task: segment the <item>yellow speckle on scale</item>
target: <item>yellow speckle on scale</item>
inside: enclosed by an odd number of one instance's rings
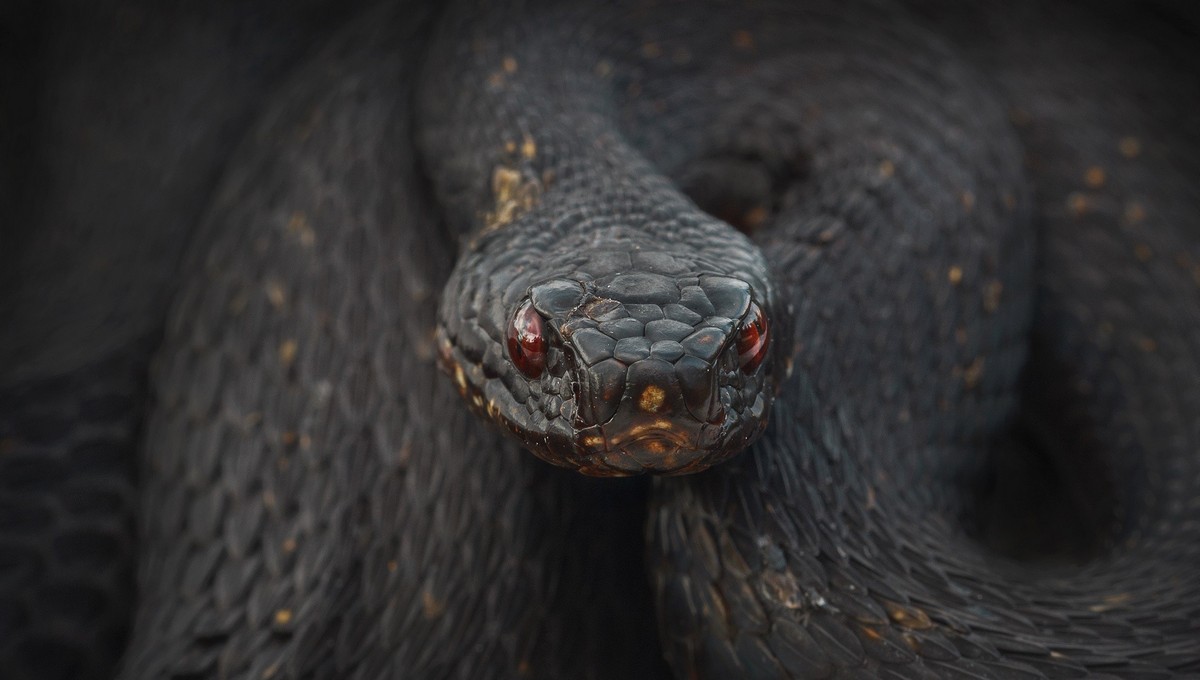
[[[282,546],[285,553],[291,553],[295,551],[297,547],[297,541],[293,538],[288,538],[283,541]]]
[[[274,622],[278,625],[287,625],[293,620],[293,612],[289,609],[278,609],[274,614]]]
[[[1091,166],[1086,171],[1084,175],[1084,180],[1086,185],[1091,188],[1099,188],[1103,186],[1106,180],[1106,174],[1103,168],[1096,166]]]
[[[888,602],[887,605],[889,618],[898,625],[904,628],[915,630],[925,630],[933,627],[933,622],[923,610],[911,605],[904,605]]]
[[[518,170],[503,166],[499,166],[494,169],[492,179],[492,188],[495,199],[495,209],[485,214],[485,233],[507,225],[521,213],[530,209],[535,205],[541,189],[536,180],[525,181]],[[528,158],[532,158],[532,154],[536,154],[536,146],[532,139],[527,138],[522,145],[522,152]]]
[[[398,568],[398,564],[397,560],[389,560],[386,565],[389,572],[395,572]]]
[[[881,176],[885,178],[890,178],[894,176],[895,172],[895,165],[891,160],[885,159],[879,162],[878,171]]]
[[[983,357],[976,357],[963,371],[962,377],[964,384],[967,389],[973,389],[978,385],[983,373],[985,362]]]
[[[964,209],[968,212],[972,211],[975,203],[975,197],[974,193],[968,190],[964,190],[960,194],[961,203]]]
[[[1077,217],[1084,215],[1088,209],[1088,203],[1086,197],[1080,193],[1076,192],[1069,195],[1067,199],[1067,205],[1071,212]]]
[[[282,284],[277,280],[272,279],[266,282],[265,289],[268,300],[272,306],[278,309],[283,306],[286,300],[286,292]]]
[[[1127,225],[1135,225],[1145,220],[1146,214],[1144,207],[1139,203],[1135,201],[1127,204],[1124,211],[1124,219]]]
[[[422,611],[426,619],[430,620],[438,618],[443,612],[445,607],[444,603],[439,601],[430,591],[426,590],[422,592]]]
[[[1107,595],[1102,598],[1101,602],[1089,607],[1089,611],[1100,613],[1119,607],[1132,601],[1133,597],[1131,593],[1116,593],[1118,594]]]
[[[985,311],[989,313],[996,311],[1000,303],[1003,291],[1003,283],[997,280],[993,280],[984,287],[983,294],[983,303]]]
[[[304,212],[300,211],[295,211],[290,217],[287,226],[287,230],[298,238],[301,244],[306,247],[313,245],[315,241],[315,232],[309,223]]]
[[[526,135],[523,140],[521,148],[521,153],[524,158],[528,160],[531,160],[535,158],[537,153],[537,147],[532,137]]]
[[[956,285],[960,284],[963,278],[963,269],[959,266],[955,265],[950,267],[947,276],[949,281],[952,285]]]
[[[768,215],[767,207],[759,205],[752,208],[745,213],[742,220],[746,229],[753,230],[758,228],[765,222]]]
[[[1130,136],[1126,136],[1119,140],[1118,145],[1118,149],[1122,155],[1129,159],[1136,158],[1141,152],[1141,146],[1140,142],[1136,137]]]
[[[516,73],[518,66],[517,60],[511,56],[505,56],[502,61],[502,67],[505,73],[510,74]]]
[[[742,29],[734,32],[732,38],[732,44],[737,48],[746,50],[753,49],[755,45],[755,41],[753,35],[749,31]]]
[[[238,291],[231,297],[228,308],[230,313],[235,316],[240,315],[246,308],[249,302],[249,292],[243,289]]]
[[[279,361],[284,366],[290,366],[294,360],[297,354],[298,348],[297,342],[291,338],[281,343],[278,350]]]

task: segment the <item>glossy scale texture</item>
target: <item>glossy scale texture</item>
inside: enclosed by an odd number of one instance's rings
[[[1200,673],[1197,489],[1200,482],[1200,306],[1196,14],[1184,3],[735,2],[525,3],[304,3],[20,2],[0,4],[0,632],[0,675],[6,679],[129,678],[1190,678]],[[598,367],[585,407],[602,419],[612,404],[670,410],[703,425],[763,393],[738,367],[735,329],[755,303],[768,315],[774,403],[751,421],[757,443],[703,473],[675,478],[596,481],[542,464],[471,413],[488,411],[487,392],[468,388],[501,372],[452,361],[449,380],[435,366],[446,358],[504,359],[504,326],[526,296],[547,321],[594,292],[650,291],[654,299],[589,304],[572,320],[578,357]],[[465,345],[437,336],[439,298],[456,262],[507,238],[506,230],[536,212],[548,230],[517,237],[513,256],[564,270],[596,266],[590,288],[555,275],[513,284]],[[715,347],[731,377],[715,401],[705,389],[703,357]],[[583,222],[625,239],[598,260],[593,237],[559,238]],[[715,235],[702,262],[713,274],[680,265],[675,245]],[[676,239],[635,233],[634,216],[674,229]],[[515,109],[514,89],[529,86],[553,95]],[[567,357],[549,342],[546,373]],[[751,233],[748,239],[716,223],[727,218]],[[444,107],[448,96],[467,96],[473,106]],[[668,446],[659,430],[638,446]]]

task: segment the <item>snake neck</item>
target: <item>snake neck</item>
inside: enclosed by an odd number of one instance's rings
[[[453,15],[470,17],[463,25],[448,26],[433,48],[440,82],[426,84],[421,138],[428,167],[452,226],[465,235],[460,259],[444,293],[440,317],[441,357],[470,403],[548,460],[593,474],[677,473],[697,471],[744,449],[763,430],[782,370],[788,324],[764,256],[742,232],[704,212],[637,148],[621,123],[639,46],[622,33],[546,7],[537,11],[495,7]],[[536,356],[527,366],[508,344],[518,317],[538,325]],[[519,32],[485,30],[497,17],[496,12],[533,34],[550,26],[588,27],[573,35],[546,29],[536,41]],[[463,88],[442,89],[448,63]]]

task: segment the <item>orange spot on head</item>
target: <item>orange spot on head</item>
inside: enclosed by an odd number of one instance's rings
[[[655,385],[650,385],[644,389],[639,398],[639,408],[644,411],[651,413],[655,413],[660,410],[665,401],[665,392],[662,388]]]

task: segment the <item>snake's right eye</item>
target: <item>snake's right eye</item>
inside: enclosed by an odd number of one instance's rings
[[[768,333],[767,319],[762,309],[755,303],[751,302],[747,320],[740,331],[737,341],[737,350],[742,371],[748,374],[752,373],[762,362],[766,356],[769,338]]]
[[[540,377],[545,368],[547,344],[543,321],[539,313],[535,310],[530,302],[525,302],[516,312],[510,321],[507,336],[507,347],[511,359],[520,372],[529,378],[534,379]]]

